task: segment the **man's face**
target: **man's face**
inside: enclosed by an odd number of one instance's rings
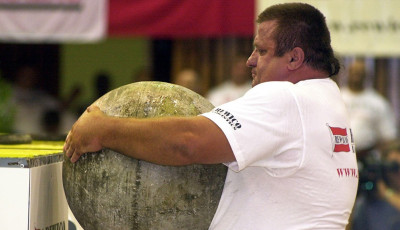
[[[266,21],[259,24],[257,34],[254,40],[254,50],[250,56],[247,61],[247,66],[252,68],[252,77],[253,79],[252,84],[253,88],[254,86],[263,82],[274,81],[284,81],[288,79],[287,59],[286,55],[279,57],[275,56],[276,45],[273,39],[273,32],[276,25],[276,21]]]
[[[349,70],[348,81],[349,88],[355,91],[360,91],[365,87],[363,86],[366,74],[365,69],[365,65],[364,63],[360,61],[356,61],[350,66]]]

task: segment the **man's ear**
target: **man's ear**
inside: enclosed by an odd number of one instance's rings
[[[295,70],[301,66],[303,64],[304,60],[304,52],[300,47],[296,47],[289,51],[289,58],[288,69],[291,70]]]

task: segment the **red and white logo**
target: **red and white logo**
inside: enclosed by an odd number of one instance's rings
[[[350,145],[351,141],[346,128],[336,127],[332,127],[327,124],[327,125],[329,128],[331,135],[332,142],[332,146],[333,152],[350,152]]]

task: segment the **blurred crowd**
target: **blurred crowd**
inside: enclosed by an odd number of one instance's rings
[[[67,134],[72,125],[90,104],[113,88],[112,83],[112,76],[107,71],[103,70],[96,72],[92,78],[92,86],[94,92],[89,101],[81,101],[82,87],[78,85],[73,88],[69,94],[64,98],[59,98],[50,94],[44,89],[40,87],[40,71],[36,66],[27,64],[19,66],[15,71],[10,81],[6,81],[5,78],[0,76],[0,112],[0,133],[17,133],[30,134],[40,138],[48,138],[56,136],[61,138]],[[201,78],[199,72],[192,68],[182,68],[176,75],[172,77],[172,83],[185,87],[207,98],[216,106],[238,98],[251,88],[251,78],[249,69],[246,65],[246,56],[236,56],[233,61],[229,73],[224,82],[214,88],[210,89],[208,93],[204,93],[204,88],[201,83]],[[143,67],[132,74],[132,82],[147,81],[154,80],[152,69]]]
[[[23,65],[15,70],[14,79],[11,83],[1,79],[1,83],[2,101],[0,104],[1,110],[8,112],[2,114],[2,120],[8,122],[2,122],[0,126],[0,133],[20,133],[36,135],[41,137],[46,135],[53,136],[58,136],[67,133],[76,118],[73,114],[69,113],[63,106],[63,102],[52,96],[38,86],[38,82],[40,75],[40,71],[33,66],[29,65]]]
[[[347,73],[345,75],[347,82],[341,89],[342,95],[348,110],[351,123],[352,133],[355,141],[359,172],[359,185],[357,197],[348,229],[357,230],[391,230],[400,229],[400,143],[398,139],[398,133],[395,115],[393,107],[387,99],[372,87],[367,87],[366,81],[367,71],[365,60],[361,59],[355,59],[346,69]]]

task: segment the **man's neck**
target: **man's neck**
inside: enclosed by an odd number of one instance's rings
[[[327,78],[330,76],[328,74],[322,71],[316,70],[309,67],[304,67],[304,68],[296,70],[296,71],[292,73],[288,80],[289,81],[295,84],[301,81],[305,80],[318,79],[322,79]]]

